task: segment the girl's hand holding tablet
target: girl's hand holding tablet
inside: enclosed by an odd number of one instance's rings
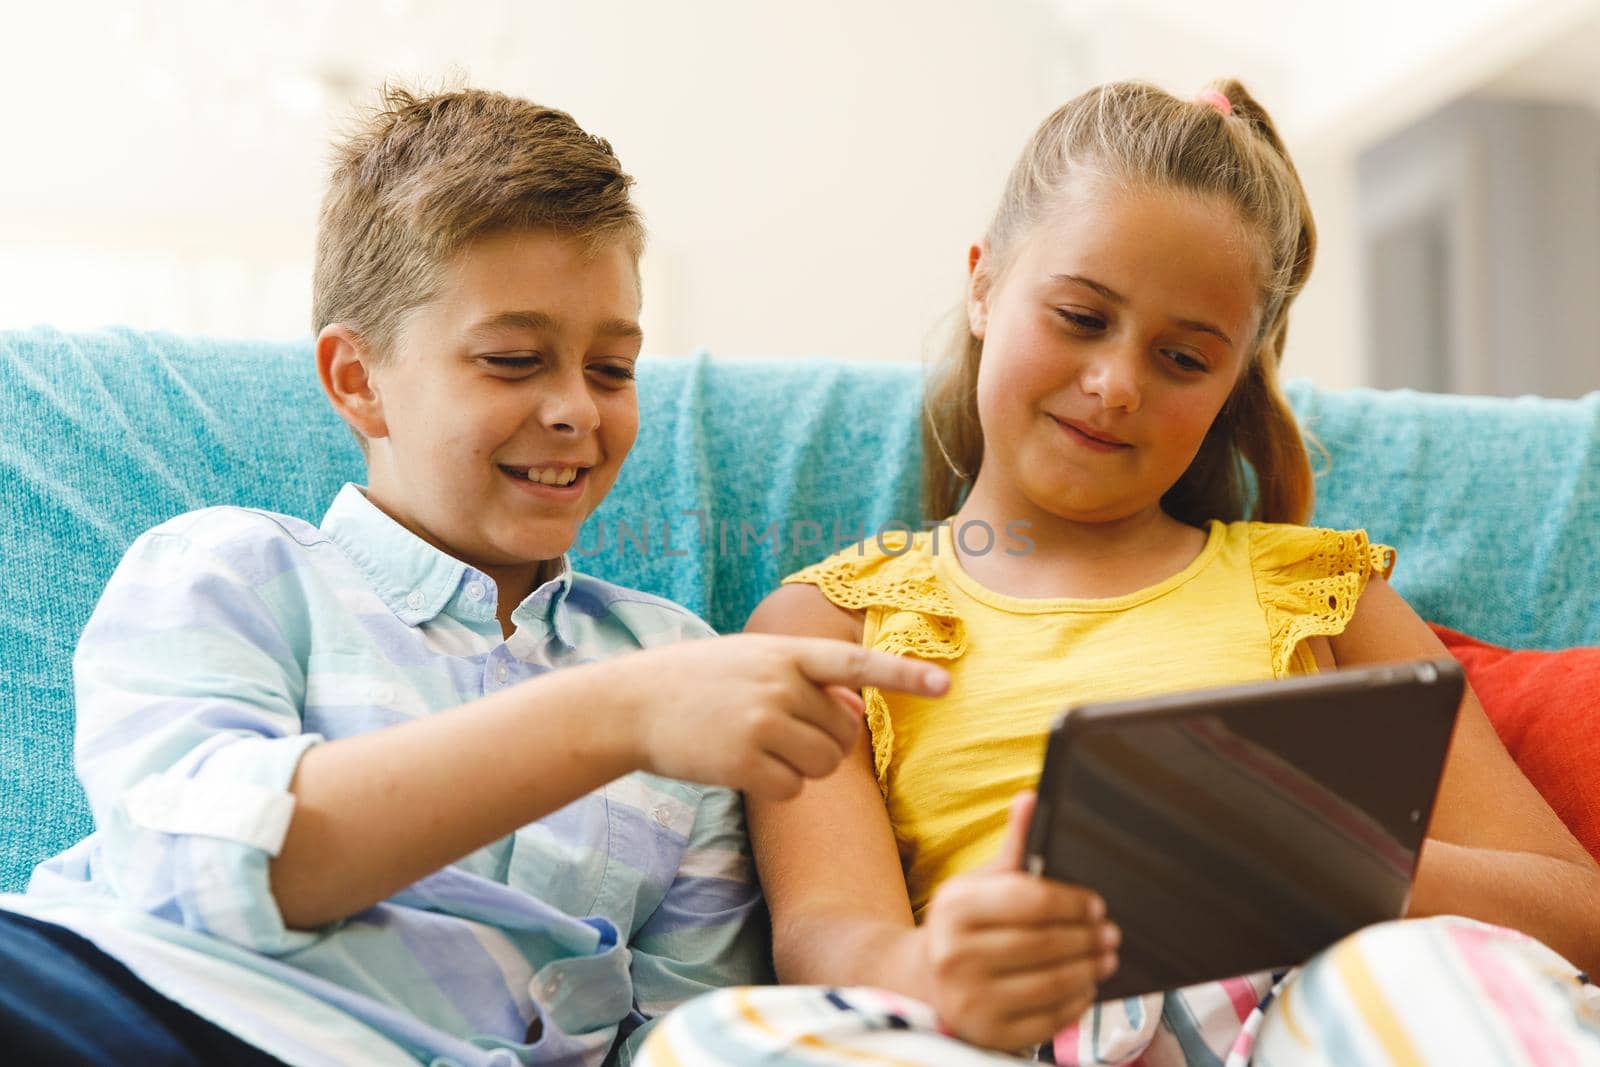
[[[1106,916],[1104,903],[1092,890],[1030,875],[1021,868],[1036,796],[1026,791],[1014,799],[1001,853],[986,867],[950,878],[935,892],[918,932],[924,957],[927,988],[923,998],[934,1006],[947,1029],[970,1043],[996,1049],[1018,1048],[1044,1041],[1081,1017],[1095,1001],[1097,984],[1116,971],[1120,930]]]

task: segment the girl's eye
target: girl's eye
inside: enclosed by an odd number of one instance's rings
[[[1206,371],[1206,366],[1202,361],[1187,353],[1176,350],[1167,350],[1166,354],[1174,365],[1187,372]]]
[[[1097,316],[1073,311],[1066,309],[1057,309],[1057,313],[1070,325],[1078,329],[1088,331],[1097,331],[1105,328],[1105,321]]]

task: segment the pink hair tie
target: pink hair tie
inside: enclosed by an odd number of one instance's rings
[[[1197,97],[1196,102],[1210,106],[1224,116],[1231,116],[1233,111],[1231,103],[1227,97],[1219,91],[1212,89],[1208,89],[1201,92]]]

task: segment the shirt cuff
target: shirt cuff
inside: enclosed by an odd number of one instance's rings
[[[144,899],[147,907],[166,899],[159,911],[175,910],[181,924],[270,955],[296,950],[316,941],[317,934],[287,929],[272,893],[269,860],[281,850],[294,811],[295,798],[288,788],[302,755],[324,738],[310,734],[283,738],[234,738],[219,746],[186,776],[175,773],[148,776],[126,792],[120,807],[128,830],[125,871],[132,876],[134,895]],[[146,847],[159,840],[160,848]]]

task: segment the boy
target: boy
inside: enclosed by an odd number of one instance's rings
[[[81,638],[75,662],[78,769],[97,822],[94,835],[38,869],[27,896],[0,899],[0,1048],[46,1063],[626,1063],[656,1016],[712,986],[759,981],[767,969],[737,792],[782,797],[835,767],[857,738],[862,684],[933,693],[943,672],[831,641],[713,636],[704,624],[674,604],[571,572],[563,555],[613,482],[635,435],[641,223],[612,150],[560,112],[480,90],[421,97],[390,90],[380,111],[340,150],[320,219],[315,280],[316,365],[327,396],[363,444],[369,485],[342,489],[319,527],[268,512],[216,507],[178,517],[141,536],[127,552]]]

